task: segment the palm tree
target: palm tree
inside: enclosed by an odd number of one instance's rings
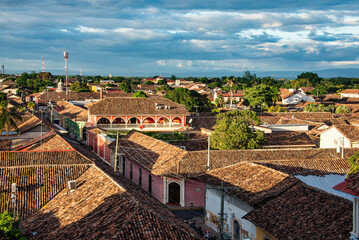
[[[0,134],[4,128],[7,133],[7,137],[11,128],[14,128],[17,133],[19,134],[19,130],[14,120],[22,120],[20,113],[22,110],[22,108],[20,106],[8,107],[8,102],[5,100],[0,102]]]

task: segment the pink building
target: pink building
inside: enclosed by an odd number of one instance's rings
[[[117,163],[118,169],[124,176],[143,188],[156,198],[165,204],[176,205],[184,207],[203,207],[205,199],[205,185],[204,183],[181,174],[179,170],[181,161],[188,156],[188,152],[182,149],[138,132],[132,132],[125,137],[119,140]],[[108,146],[114,153],[117,144],[114,142]],[[112,153],[111,164],[114,165],[116,155]]]
[[[88,106],[89,113],[88,120],[89,124],[107,130],[129,130],[133,129],[147,131],[168,131],[180,129],[185,126],[186,118],[189,114],[185,106],[174,102],[164,98],[155,97],[151,98],[133,98],[131,97],[127,98],[105,98]]]

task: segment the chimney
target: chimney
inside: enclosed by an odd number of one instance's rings
[[[103,91],[101,86],[100,91],[100,100],[102,100],[103,96]]]

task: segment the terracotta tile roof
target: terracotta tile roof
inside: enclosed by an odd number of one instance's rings
[[[265,138],[266,142],[265,142],[264,146],[281,146],[285,145],[296,146],[307,145],[311,145],[315,146],[315,144],[309,136],[304,132],[273,132],[269,134],[265,134]]]
[[[0,153],[0,167],[13,167],[26,166],[49,165],[66,165],[75,164],[73,165],[80,164],[92,164],[92,162],[86,158],[84,158],[81,154],[76,151],[46,151],[20,152],[4,151]]]
[[[88,118],[88,112],[87,110],[72,104],[66,101],[60,101],[55,104],[57,105],[56,110],[60,114],[70,119],[76,119],[76,121],[83,121],[87,122]]]
[[[9,151],[11,146],[11,140],[0,140],[0,151]]]
[[[43,102],[56,101],[54,102],[61,101],[65,101],[66,99],[66,92],[60,92],[52,91],[50,92],[45,92],[40,95],[37,97],[39,101]],[[74,101],[84,100],[89,99],[100,99],[100,93],[98,92],[78,92],[80,93],[74,92],[68,92],[67,100]]]
[[[312,87],[300,87],[301,90],[305,92],[310,92],[316,88]]]
[[[167,114],[176,115],[189,115],[189,114],[185,106],[174,102],[164,98],[157,97],[155,98],[106,98],[99,101],[95,103],[88,107],[90,115],[127,115],[139,114],[146,115],[163,115]],[[162,108],[160,109],[156,109],[156,104]],[[170,106],[170,109],[164,109],[165,106]]]
[[[53,130],[43,135],[26,142],[15,148],[14,151],[41,151],[39,150],[46,151],[54,150],[61,151],[67,151],[71,150],[74,151],[74,148],[73,148],[60,136]]]
[[[114,172],[113,167],[104,162],[100,157],[81,144],[81,145],[72,141],[71,140],[70,144],[78,151],[85,156],[94,161],[99,168],[114,179],[116,182],[126,189],[126,191],[136,197],[136,201],[140,203],[142,207],[149,209],[154,212],[159,214],[161,218],[167,223],[185,230],[187,232],[192,234],[193,230],[190,226],[177,218],[168,208],[163,206],[163,203],[159,201],[139,186],[133,183],[130,179],[124,178],[120,172]],[[145,223],[142,220],[141,223]],[[151,225],[146,222],[149,226]],[[142,226],[145,224],[141,224]]]
[[[278,120],[281,119],[281,116],[260,116],[261,122],[264,125],[277,124]]]
[[[225,185],[230,187],[226,191],[230,194],[252,206],[259,204],[268,199],[276,196],[286,190],[299,181],[300,180],[286,174],[261,165],[245,162],[241,162],[234,165],[229,166],[210,171],[196,178],[212,185],[220,185],[223,180]]]
[[[244,90],[236,90],[238,91],[233,91],[233,97],[244,97]],[[231,93],[229,92],[225,92],[227,93],[223,93],[222,96],[225,97],[231,97]]]
[[[284,117],[282,117],[275,123],[278,124],[300,124],[309,125],[314,127],[315,126],[321,125],[324,124],[320,122],[308,121],[310,120],[300,119],[296,118],[292,119]]]
[[[206,115],[201,115],[197,116],[193,114],[187,117],[187,121],[190,121],[188,120],[192,119],[192,124],[191,122],[192,127],[196,129],[197,130],[201,129],[199,128],[211,129],[213,130],[216,123],[216,114]]]
[[[279,89],[280,91],[280,96],[282,100],[283,100],[295,94],[296,93],[298,92],[296,91],[292,91],[292,92],[288,89],[281,88]]]
[[[133,162],[136,162],[142,166],[150,171],[155,175],[176,174],[178,170],[178,164],[183,157],[187,154],[187,151],[183,150],[180,148],[148,136],[138,132],[133,131],[124,137],[119,140],[118,148],[118,152],[124,154],[127,159]],[[115,141],[109,145],[110,148],[115,149],[116,143]]]
[[[342,124],[344,125],[334,125],[334,127],[338,130],[351,141],[359,141],[359,127],[352,125],[346,124]]]
[[[340,92],[342,94],[359,94],[359,89],[346,89]]]
[[[30,130],[35,127],[40,125],[41,124],[41,120],[37,117],[36,116],[32,116],[31,118],[25,121],[18,125],[18,126],[20,133],[23,133],[29,130]]]
[[[9,79],[10,80],[8,80],[1,82],[1,85],[6,86],[14,86],[19,85],[17,83]]]
[[[321,175],[325,173],[330,173],[345,174],[349,169],[349,165],[345,159],[349,158],[353,154],[358,151],[358,149],[352,148],[345,151],[344,160],[340,160],[340,155],[336,153],[336,149],[322,149],[315,148],[311,149],[274,149],[236,150],[210,150],[210,169],[215,169],[235,164],[244,161],[265,164],[270,164],[274,165],[287,166],[287,173],[296,174],[307,175],[316,170],[316,174]],[[179,169],[178,173],[184,175],[194,176],[201,173],[206,172],[208,157],[207,151],[191,151],[179,162]]]
[[[258,227],[262,228],[279,240],[298,239],[348,239],[352,228],[352,202],[309,186],[301,182],[299,182],[279,196],[250,212],[244,218],[252,222]]]
[[[262,114],[266,116],[278,116],[290,118],[296,118],[304,120],[317,121],[319,121],[324,118],[327,119],[333,118],[332,113],[328,112],[266,112]]]
[[[18,188],[17,199],[17,207],[22,218],[25,218],[34,213],[56,195],[56,194],[67,186],[67,181],[77,178],[94,163],[75,151],[43,151],[41,152],[0,152],[0,191],[1,195],[0,202],[0,212],[7,210],[13,210],[13,206],[11,202],[11,184],[16,183]]]
[[[65,188],[60,192],[34,215],[23,222],[25,229],[29,232],[38,232],[32,239],[111,239],[115,237],[118,239],[195,239],[198,237],[193,230],[184,229],[175,222],[168,222],[160,215],[156,212],[138,202],[136,198],[142,197],[131,195],[126,189],[119,185],[98,168],[93,166],[80,176],[76,181],[78,185],[77,189],[72,192]]]
[[[130,97],[134,94],[132,93],[127,93],[120,91],[116,91],[110,92],[112,91],[108,91],[103,95],[106,97]]]

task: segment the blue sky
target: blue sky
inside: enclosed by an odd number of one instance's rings
[[[5,65],[6,72],[41,71],[41,57],[45,57],[46,70],[58,74],[64,73],[63,53],[65,45],[70,54],[69,63],[69,72],[73,74],[95,75],[148,76],[158,75],[169,76],[173,74],[179,76],[205,76],[240,75],[247,70],[254,72],[283,71],[316,71],[324,69],[332,69],[359,68],[359,0],[279,0],[275,1],[263,0],[227,0],[185,1],[77,0],[2,0],[0,12],[0,65]]]

